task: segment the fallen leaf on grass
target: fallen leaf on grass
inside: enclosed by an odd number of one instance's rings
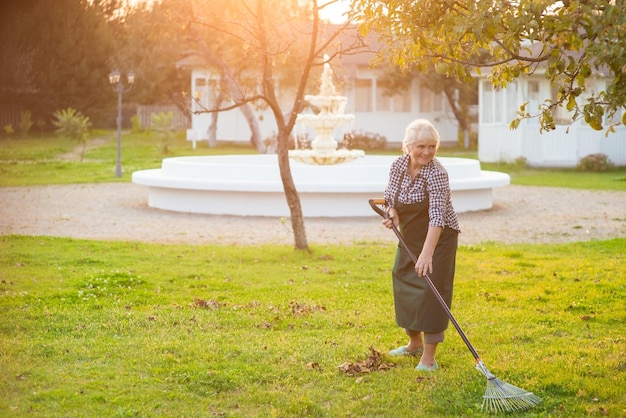
[[[396,366],[396,363],[386,363],[382,361],[382,355],[371,346],[369,347],[370,353],[366,359],[355,362],[345,362],[338,366],[339,370],[350,376],[354,376],[360,374],[365,374],[377,371],[388,370]]]
[[[321,370],[319,363],[315,362],[310,362],[308,363],[307,364],[307,368],[310,369],[314,370],[316,369]]]
[[[290,304],[291,313],[294,315],[306,315],[311,313],[315,311],[324,311],[327,309],[323,306],[313,305],[313,306],[302,303],[291,301]]]
[[[204,300],[196,297],[195,296],[193,305],[200,308],[215,309],[219,308],[224,305],[223,304],[219,302],[212,300]]]

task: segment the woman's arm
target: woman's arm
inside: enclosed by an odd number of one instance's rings
[[[436,248],[443,229],[442,227],[436,226],[429,226],[427,234],[421,253],[419,254],[417,262],[415,266],[415,271],[420,277],[433,272],[433,264],[432,266],[433,255]]]

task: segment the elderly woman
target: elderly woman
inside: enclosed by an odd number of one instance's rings
[[[418,119],[408,125],[403,142],[403,154],[392,163],[387,187],[384,194],[389,217],[382,222],[385,227],[391,228],[393,223],[398,227],[409,247],[419,257],[416,264],[402,246],[398,246],[392,272],[396,324],[404,329],[408,337],[408,344],[390,351],[390,355],[422,355],[416,370],[433,371],[439,368],[435,358],[437,346],[444,340],[444,332],[448,325],[448,317],[423,277],[427,273],[449,307],[452,300],[457,245],[460,229],[458,219],[451,202],[451,193],[447,171],[435,157],[440,144],[439,133],[428,120]]]

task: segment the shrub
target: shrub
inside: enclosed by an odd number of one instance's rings
[[[31,113],[30,111],[21,111],[20,114],[19,128],[20,134],[22,137],[26,137],[34,124]]]
[[[151,125],[153,129],[157,131],[161,137],[162,143],[162,154],[169,154],[169,147],[174,135],[173,128],[174,130],[173,121],[173,114],[171,111],[167,113],[161,111],[159,114],[153,113],[151,115]]]
[[[517,157],[514,162],[515,167],[519,169],[523,169],[528,167],[528,162],[526,157],[520,156],[521,157]]]
[[[615,166],[610,160],[606,154],[598,153],[594,153],[586,156],[580,159],[576,167],[579,171],[603,172],[611,169]]]
[[[66,109],[58,111],[53,113],[54,119],[52,124],[58,128],[56,132],[65,136],[72,140],[75,140],[82,144],[81,157],[80,161],[83,161],[87,141],[89,137],[89,130],[91,126],[90,118],[85,116],[80,112],[75,109],[69,107]]]
[[[385,149],[387,142],[387,138],[382,135],[375,133],[360,131],[356,132],[349,132],[344,135],[343,140],[340,145],[347,149],[360,149],[364,150]]]
[[[139,133],[143,131],[141,120],[138,115],[135,115],[130,118],[131,126],[131,132],[134,133]]]
[[[288,141],[288,149],[292,150],[295,149],[311,149],[311,142],[308,138],[308,134],[302,133],[294,136],[293,134],[289,136]],[[263,142],[266,148],[266,154],[273,154],[277,152],[278,140],[277,134],[272,134],[272,135],[263,139]]]

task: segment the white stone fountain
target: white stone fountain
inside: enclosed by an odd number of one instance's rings
[[[344,114],[347,101],[347,97],[338,95],[332,79],[333,75],[330,65],[326,61],[322,74],[320,91],[319,95],[305,95],[304,100],[320,111],[316,114],[298,114],[296,123],[312,127],[317,135],[311,144],[311,149],[298,149],[289,151],[289,157],[294,160],[315,165],[329,165],[347,162],[365,156],[364,151],[358,150],[337,149],[338,144],[334,138],[334,130],[343,124],[349,123],[354,120],[354,115]]]
[[[306,95],[305,100],[320,111],[316,114],[298,114],[297,123],[314,128],[316,136],[309,149],[298,149],[289,151],[291,173],[299,194],[304,217],[336,217],[377,216],[368,205],[368,199],[382,197],[387,181],[391,164],[397,156],[365,156],[362,150],[337,149],[338,145],[333,136],[335,129],[354,120],[354,115],[345,115],[346,97],[337,95],[332,79],[332,71],[329,65],[324,65],[320,95]],[[161,168],[134,172],[132,176],[133,183],[148,187],[148,207],[181,212],[220,215],[289,217],[290,213],[285,197],[276,155],[232,155],[176,157],[164,159]],[[448,171],[452,193],[452,201],[457,212],[483,210],[492,208],[492,188],[509,185],[510,178],[507,174],[481,170],[479,160],[459,158],[439,158]]]

